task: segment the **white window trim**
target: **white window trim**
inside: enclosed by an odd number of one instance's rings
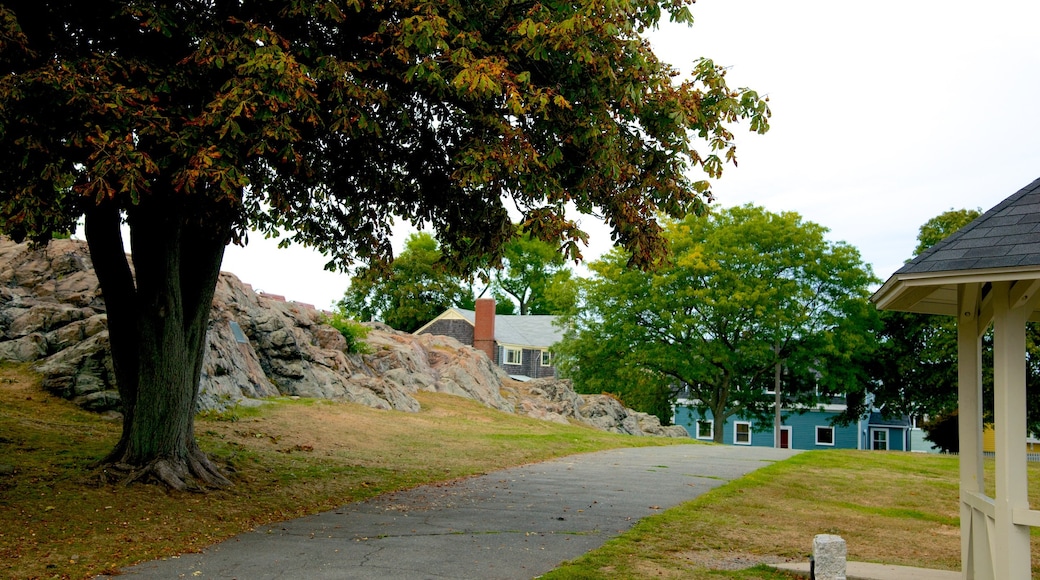
[[[518,366],[521,366],[523,363],[523,350],[518,348],[503,347],[503,364]],[[510,359],[510,353],[516,353],[517,362],[512,362]]]
[[[702,420],[704,419],[695,421],[695,431],[696,439],[705,440],[714,440],[714,421],[710,420]],[[709,427],[709,434],[706,436],[702,436],[700,433],[700,425],[705,422]]]
[[[735,421],[734,424],[733,445],[752,445],[752,433],[751,422],[747,421]],[[738,426],[746,424],[747,428],[747,436],[748,440],[746,442],[738,441]]]
[[[889,429],[877,428],[870,428],[870,450],[888,451],[891,449],[889,433]],[[885,449],[876,449],[875,444],[876,440],[874,435],[878,433],[883,433],[884,437]]]
[[[553,361],[552,352],[544,349],[540,351],[540,367],[549,367],[553,365]]]
[[[834,426],[821,425],[817,425],[815,428],[815,444],[818,446],[835,446],[835,436],[836,434]],[[819,435],[821,429],[829,429],[831,432],[831,443],[821,442]]]

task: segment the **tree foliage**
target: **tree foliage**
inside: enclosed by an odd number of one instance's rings
[[[566,259],[555,245],[532,237],[527,234],[521,234],[503,247],[502,266],[495,271],[494,286],[501,294],[507,296],[518,306],[519,315],[536,314],[559,314],[574,308],[576,299],[576,291]]]
[[[403,251],[387,269],[363,269],[352,277],[350,286],[338,304],[340,312],[361,321],[379,320],[398,330],[413,332],[448,308],[461,305],[469,294],[470,290],[466,280],[449,270],[444,262],[438,242],[429,233],[421,232],[408,237]]]
[[[891,311],[881,312],[882,327],[878,355],[874,360],[872,372],[876,378],[875,404],[891,414],[901,414],[930,419],[922,424],[929,440],[946,450],[956,450],[956,443],[950,440],[952,425],[956,425],[958,388],[957,365],[958,361],[956,320],[951,317]],[[1040,432],[1040,324],[1028,322],[1026,326],[1026,342],[1027,421],[1031,432]],[[930,219],[920,227],[914,256],[919,255],[980,216],[981,210],[951,209]],[[993,390],[993,339],[991,330],[982,336],[982,353],[983,413],[986,420],[992,416]]]
[[[727,87],[723,69],[708,60],[695,61],[689,81],[676,82],[674,69],[656,59],[643,35],[664,17],[689,24],[691,0],[559,3],[441,0],[264,0],[173,2],[46,0],[13,0],[0,4],[0,233],[44,243],[53,232],[70,232],[81,217],[108,309],[113,362],[123,406],[123,435],[109,459],[107,473],[124,473],[127,480],[155,478],[173,487],[229,483],[194,444],[193,418],[208,312],[225,244],[244,240],[251,229],[315,247],[329,256],[329,267],[346,266],[356,259],[384,262],[391,256],[390,231],[395,219],[433,227],[448,262],[463,268],[497,257],[514,234],[506,204],[520,213],[523,231],[558,244],[573,258],[585,236],[564,213],[566,205],[601,214],[637,264],[651,263],[664,247],[656,217],[702,211],[711,194],[708,183],[734,155],[732,125],[746,118],[754,131],[766,131],[770,110],[754,91]],[[119,231],[129,225],[132,268]]]
[[[775,365],[781,361],[785,368],[783,390],[789,397],[821,390],[836,394],[864,379],[857,358],[870,351],[873,310],[867,302],[867,288],[875,279],[854,248],[825,240],[826,229],[793,213],[774,214],[750,205],[716,212],[706,219],[694,217],[668,223],[669,259],[654,273],[628,268],[629,256],[619,249],[590,265],[595,277],[583,284],[584,308],[569,318],[566,339],[557,347],[559,367],[584,391],[614,391],[630,405],[636,398],[657,413],[663,413],[681,390],[715,415],[717,439],[723,434],[722,423],[734,413],[763,413],[774,400],[763,392],[772,387]]]
[[[879,336],[879,349],[872,365],[876,384],[872,387],[875,405],[891,415],[946,417],[952,416],[957,407],[957,351],[956,320],[948,317],[893,311],[880,312],[882,326]],[[927,220],[919,229],[914,257],[928,250],[934,245],[981,215],[979,210],[951,210]],[[943,425],[939,420],[924,424],[929,425]]]

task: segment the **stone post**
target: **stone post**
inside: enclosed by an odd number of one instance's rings
[[[846,580],[846,567],[847,549],[845,540],[839,536],[827,534],[815,535],[813,542],[813,576],[815,580]]]

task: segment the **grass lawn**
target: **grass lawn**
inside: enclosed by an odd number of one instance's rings
[[[612,435],[584,427],[552,424],[495,411],[469,400],[446,395],[420,394],[421,413],[380,411],[352,404],[307,400],[279,400],[261,408],[200,417],[195,426],[202,447],[228,469],[235,488],[203,494],[167,493],[153,486],[99,486],[92,465],[116,443],[120,426],[41,392],[37,379],[18,366],[0,366],[0,578],[86,578],[140,561],[196,550],[259,525],[321,511],[390,491],[565,455],[617,447],[676,444],[682,441]],[[765,468],[691,502],[640,522],[632,531],[587,556],[550,574],[548,578],[786,578],[760,567],[730,572],[716,568],[751,565],[766,556],[806,558],[814,533],[840,533],[849,543],[850,558],[945,568],[959,567],[956,459],[920,455],[832,451],[808,453]],[[1030,465],[1031,482],[1040,478],[1037,466]]]
[[[616,578],[712,578],[765,579],[788,578],[765,567],[728,572],[734,562],[755,563],[775,556],[807,561],[815,533],[839,534],[846,540],[850,560],[952,570],[960,570],[958,458],[919,454],[832,450],[806,452],[780,463],[773,464],[719,488],[691,502],[641,521],[629,532],[608,542],[605,546],[544,576],[545,580]],[[1029,470],[1031,506],[1040,505],[1040,464],[1030,463]],[[1033,578],[1040,578],[1040,530],[1034,528],[1032,546]],[[987,461],[987,478],[992,492],[993,461]]]
[[[202,494],[167,493],[154,486],[99,486],[93,467],[117,442],[120,425],[42,392],[37,379],[19,367],[0,365],[0,578],[87,578],[137,562],[202,548],[258,525],[323,511],[385,492],[572,454],[621,447],[678,444],[684,440],[622,436],[577,426],[558,425],[495,411],[473,401],[449,395],[420,393],[421,413],[381,411],[358,405],[314,400],[279,400],[261,408],[200,417],[195,423],[200,445],[220,464],[228,467],[233,489]]]

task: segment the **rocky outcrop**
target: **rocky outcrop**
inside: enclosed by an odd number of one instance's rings
[[[524,383],[513,382],[482,353],[445,336],[400,333],[380,324],[371,324],[366,355],[345,353],[346,342],[337,330],[324,323],[324,314],[309,306],[257,293],[230,273],[220,274],[210,318],[199,400],[199,410],[219,410],[236,405],[259,404],[266,397],[286,395],[356,402],[379,409],[419,411],[418,391],[435,391],[471,398],[500,410],[558,422],[579,421],[608,431],[637,435],[688,436],[682,427],[662,427],[656,418],[627,409],[612,397],[577,395],[566,381],[546,379]],[[120,403],[108,350],[108,334],[105,307],[84,242],[57,239],[39,251],[0,239],[0,359],[33,363],[48,390],[95,411],[118,411]]]

